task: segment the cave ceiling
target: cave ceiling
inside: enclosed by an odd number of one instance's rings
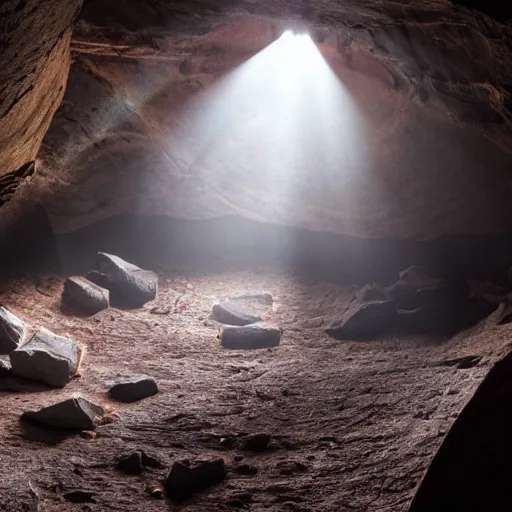
[[[510,231],[509,199],[512,193],[512,22],[504,2],[345,0],[233,0],[143,1],[87,0],[76,19],[69,45],[72,63],[65,94],[41,145],[33,174],[18,193],[20,198],[43,203],[57,232],[72,231],[112,215],[127,213],[201,219],[227,215],[240,215],[257,220],[365,237],[430,237],[453,233]],[[274,51],[276,41],[287,28],[309,33],[315,44],[294,56]],[[31,158],[20,159],[9,170],[18,169]]]

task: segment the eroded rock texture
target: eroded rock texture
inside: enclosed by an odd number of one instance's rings
[[[51,0],[43,2],[36,0],[7,0],[0,4],[0,58],[1,62],[0,99],[0,204],[10,197],[16,188],[22,183],[24,178],[32,174],[34,169],[34,162],[42,140],[63,97],[71,61],[69,51],[72,23],[79,11],[82,0]]]
[[[284,1],[267,0],[187,1],[90,1],[85,2],[72,42],[74,61],[65,98],[45,139],[30,196],[49,210],[55,230],[64,233],[118,213],[159,214],[183,218],[205,218],[233,214],[254,219],[366,237],[434,237],[442,234],[509,231],[512,227],[508,206],[512,191],[511,112],[512,63],[511,58],[512,25],[497,7],[490,10],[481,2],[352,0]],[[275,42],[286,28],[309,31],[317,47],[303,42],[293,50]],[[466,9],[466,4],[483,10]]]

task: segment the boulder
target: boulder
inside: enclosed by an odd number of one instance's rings
[[[62,298],[63,305],[68,308],[93,314],[108,308],[109,306],[109,291],[103,288],[83,277],[74,276],[68,278],[65,283]]]
[[[120,304],[129,307],[139,307],[148,302],[155,299],[158,289],[158,278],[156,274],[150,271],[144,270],[114,255],[103,253],[98,253],[97,257],[99,273],[104,275],[113,299]]]
[[[81,353],[79,348],[73,340],[58,336],[44,328],[40,328],[27,343],[10,354],[13,375],[41,382],[52,387],[64,387],[75,374],[78,368]]]
[[[137,401],[154,395],[158,393],[158,388],[155,379],[146,375],[131,375],[133,376],[124,377],[120,379],[110,388],[109,393],[112,398],[118,401],[127,403]]]
[[[8,354],[17,349],[23,341],[26,330],[24,322],[16,316],[3,307],[0,307],[0,354]]]
[[[265,322],[259,322],[245,326],[223,326],[220,331],[219,337],[224,348],[238,350],[247,350],[273,348],[279,346],[281,337],[281,330],[276,325]]]
[[[343,340],[366,340],[376,338],[389,332],[396,327],[397,319],[397,312],[392,300],[387,301],[376,301],[363,304],[356,304],[345,312],[340,322],[337,323],[326,329],[326,333],[333,338]]]
[[[190,497],[197,492],[219,483],[223,481],[227,475],[224,460],[219,458],[214,460],[197,462],[195,465],[189,465],[184,462],[175,462],[165,482],[165,488],[168,496],[172,499],[181,501]]]
[[[93,430],[102,419],[105,413],[104,409],[100,406],[82,397],[74,397],[47,407],[35,412],[33,411],[26,412],[22,414],[22,419],[30,421],[46,427],[65,430]]]
[[[216,321],[225,324],[237,326],[244,326],[262,321],[261,317],[253,315],[243,311],[243,306],[234,301],[229,301],[227,302],[218,303],[213,306],[212,313],[212,318]]]
[[[110,277],[106,274],[100,272],[96,270],[93,270],[86,273],[85,278],[89,281],[104,289],[110,290],[112,283]]]

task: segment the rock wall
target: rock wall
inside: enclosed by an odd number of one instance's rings
[[[71,60],[69,52],[72,24],[81,6],[81,0],[50,0],[43,2],[36,0],[7,0],[0,5],[0,58],[2,65],[0,89],[0,185],[3,185],[2,177],[19,169],[35,160],[42,140],[59,105],[64,94]],[[3,193],[0,189],[0,200]]]

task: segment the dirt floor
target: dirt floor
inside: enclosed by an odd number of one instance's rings
[[[0,490],[0,511],[27,511],[210,511],[244,509],[255,511],[406,511],[418,483],[452,423],[496,360],[507,353],[511,326],[495,327],[490,320],[450,340],[416,339],[390,339],[367,342],[340,342],[328,338],[322,330],[342,313],[355,289],[264,269],[253,272],[183,275],[161,273],[158,299],[133,311],[110,309],[87,319],[65,315],[59,310],[63,278],[51,277],[16,282],[3,292],[0,302],[29,323],[32,330],[43,325],[86,346],[82,374],[62,390],[42,390],[21,386],[10,380],[0,380],[2,390]],[[78,435],[58,440],[35,440],[22,429],[18,418],[23,411],[33,410],[78,393],[107,404],[108,382],[117,376],[134,372],[149,374],[158,380],[160,394],[131,405],[113,404],[119,419],[98,429],[93,439]],[[139,447],[157,456],[170,468],[174,460],[223,457],[230,472],[226,481],[180,506],[148,496],[147,482],[164,479],[169,469],[127,477],[114,468],[118,455]],[[285,330],[279,349],[245,352],[222,350],[216,337],[219,326],[209,319],[212,305],[218,299],[259,291],[271,292],[275,300],[271,317]],[[272,451],[252,455],[231,446],[230,441],[256,432],[272,435]],[[77,504],[66,501],[62,495],[71,490],[91,491],[95,503]],[[242,475],[236,469],[245,464],[257,469],[256,475]],[[467,364],[466,356],[479,356]]]

